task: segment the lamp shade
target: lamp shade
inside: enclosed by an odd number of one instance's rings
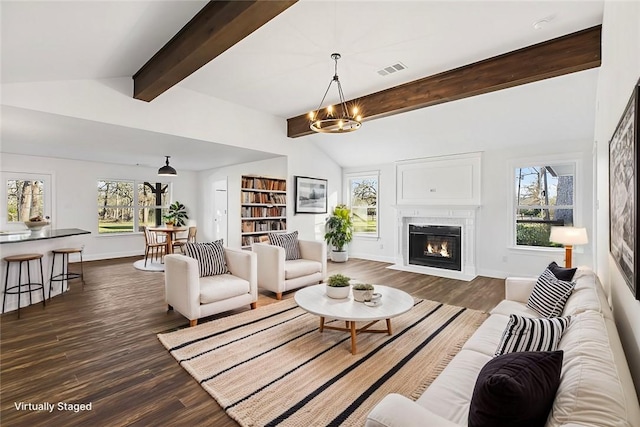
[[[565,245],[580,245],[588,243],[588,239],[587,235],[586,228],[572,227],[559,226],[551,227],[550,240],[552,242],[559,243]]]
[[[166,158],[166,165],[159,168],[158,173],[159,176],[176,176],[177,172],[174,168],[169,165],[169,160],[170,156],[165,156]]]

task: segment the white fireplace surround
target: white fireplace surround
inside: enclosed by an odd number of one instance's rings
[[[479,206],[403,206],[395,206],[397,220],[395,253],[396,263],[389,268],[468,281],[473,280],[476,276],[476,214]],[[409,224],[421,226],[428,225],[458,226],[462,228],[462,271],[457,271],[409,264]]]

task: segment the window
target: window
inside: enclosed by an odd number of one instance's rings
[[[130,233],[136,231],[142,231],[143,226],[154,226],[162,224],[162,219],[168,207],[168,183],[156,183],[129,181],[101,180],[97,184],[98,220],[98,228],[99,234],[121,233]]]
[[[515,215],[515,246],[550,247],[558,247],[562,245],[549,242],[549,238],[551,226],[570,226],[574,224],[575,194],[575,177],[576,163],[566,163],[538,166],[515,167],[515,198],[516,202]]]
[[[349,201],[349,206],[352,212],[354,227],[354,233],[360,235],[378,236],[378,196],[379,176],[377,172],[375,173],[362,174],[348,176]]]
[[[3,207],[5,213],[0,215],[0,217],[5,225],[27,221],[31,218],[38,216],[43,217],[50,217],[52,209],[51,196],[51,183],[52,179],[51,175],[11,172],[2,172],[2,179],[3,184],[0,191],[0,199],[6,203],[6,207]]]
[[[7,182],[7,218],[8,222],[20,222],[27,221],[32,218],[38,216],[43,218],[45,216],[44,209],[44,180],[27,180],[9,179]]]

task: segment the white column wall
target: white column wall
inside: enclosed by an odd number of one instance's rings
[[[631,95],[632,89],[640,77],[640,17],[640,3],[632,1],[617,1],[605,0],[602,41],[602,63],[599,74],[597,95],[595,133],[596,145],[597,180],[595,184],[597,188],[596,220],[598,232],[597,237],[597,272],[606,288],[610,291],[615,320],[630,367],[638,395],[640,394],[640,302],[634,298],[609,253],[609,186],[608,144]],[[639,232],[636,228],[636,239]]]

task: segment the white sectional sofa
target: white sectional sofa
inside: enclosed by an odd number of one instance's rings
[[[609,306],[597,276],[590,269],[580,267],[573,278],[576,285],[564,308],[563,316],[572,315],[571,323],[562,336],[558,350],[564,351],[559,387],[546,426],[570,426],[635,427],[640,426],[640,408],[628,366]],[[538,313],[525,307],[527,300],[536,282],[536,278],[507,278],[506,283],[506,298],[493,309],[489,317],[472,336],[445,369],[415,402],[398,394],[387,395],[370,413],[366,423],[367,427],[467,426],[470,404],[478,374],[485,364],[492,359],[511,314],[529,317],[540,317]]]

